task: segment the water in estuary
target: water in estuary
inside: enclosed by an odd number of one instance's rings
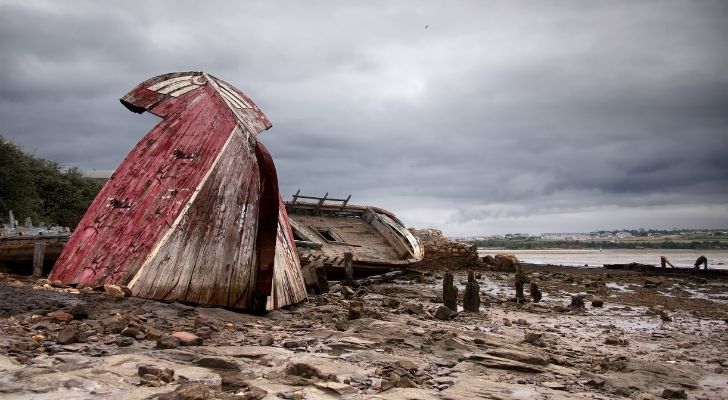
[[[549,264],[569,266],[577,266],[600,267],[604,264],[617,264],[635,262],[660,266],[660,256],[666,256],[676,267],[692,267],[696,259],[703,254],[708,258],[709,268],[722,269],[728,269],[728,250],[671,250],[649,249],[611,249],[600,250],[596,249],[580,250],[563,249],[543,250],[510,250],[480,249],[478,253],[482,256],[503,253],[511,253],[516,255],[521,262],[539,264]]]

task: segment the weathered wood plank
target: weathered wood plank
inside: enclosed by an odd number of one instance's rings
[[[135,295],[150,298],[250,308],[258,295],[257,305],[278,307],[302,300],[306,295],[294,242],[283,204],[278,193],[276,173],[272,158],[255,136],[272,125],[253,102],[238,90],[222,81],[203,73],[189,72],[162,75],[143,82],[122,99],[123,104],[135,112],[148,111],[163,118],[130,152],[94,201],[52,272],[52,278],[85,286],[106,283],[128,283]]]
[[[33,277],[40,277],[42,274],[43,266],[45,255],[46,243],[42,242],[37,242],[34,244],[33,257]]]

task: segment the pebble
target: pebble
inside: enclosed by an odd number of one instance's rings
[[[306,342],[302,340],[288,340],[290,341],[286,341],[283,343],[283,347],[289,349],[291,348],[304,347],[306,346]]]
[[[103,287],[104,292],[113,297],[117,298],[121,298],[125,297],[125,293],[124,292],[119,286],[111,284],[104,284]]]
[[[687,399],[687,395],[685,389],[681,388],[664,388],[661,394],[662,399],[663,398],[670,399]]]
[[[443,305],[442,305],[440,306],[439,306],[435,313],[434,317],[437,319],[442,320],[449,320],[453,318],[457,313],[447,307]]]
[[[142,365],[138,367],[138,374],[142,379],[142,384],[145,385],[145,379],[147,382],[146,386],[162,386],[156,384],[157,382],[165,384],[172,382],[174,378],[175,372],[173,369],[169,368],[158,367],[153,365]]]
[[[239,371],[240,367],[236,363],[219,358],[211,357],[204,357],[194,362],[198,366],[212,369],[231,370]]]
[[[181,346],[199,346],[203,344],[203,340],[198,336],[192,333],[184,331],[177,331],[179,332],[174,332],[173,336],[178,339]]]
[[[268,334],[266,334],[260,338],[259,343],[262,346],[270,346],[274,344],[274,339],[272,335]]]
[[[348,318],[351,320],[358,319],[362,317],[364,311],[364,307],[362,302],[360,301],[352,301],[349,305],[349,309]]]
[[[73,317],[73,319],[78,320],[83,320],[89,318],[89,313],[87,308],[85,304],[81,303],[78,303],[72,307],[70,311],[70,313]]]
[[[156,347],[162,349],[173,349],[179,347],[180,343],[177,337],[170,335],[166,334],[157,339]]]
[[[129,337],[121,336],[123,337],[120,337],[115,340],[115,344],[120,347],[127,347],[132,345],[135,341],[133,338]]]
[[[143,335],[140,331],[139,329],[132,327],[128,327],[124,329],[123,329],[121,333],[119,334],[122,336],[134,338],[138,337],[140,334]]]
[[[50,316],[54,321],[62,323],[67,323],[73,320],[73,315],[63,311],[56,311],[51,313],[50,312]]]
[[[56,342],[62,345],[69,344],[73,343],[77,341],[77,328],[74,326],[67,326],[61,330],[58,334]]]
[[[422,305],[415,303],[408,303],[406,306],[406,310],[409,314],[418,315],[422,314],[424,313],[424,309]]]
[[[156,340],[160,338],[163,334],[164,333],[160,330],[156,328],[152,327],[148,327],[146,331],[147,338],[150,340]]]
[[[400,306],[400,302],[398,299],[392,298],[388,298],[384,299],[382,304],[384,307],[393,308],[397,308]]]

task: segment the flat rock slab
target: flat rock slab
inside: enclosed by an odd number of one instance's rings
[[[533,385],[502,382],[498,382],[478,377],[470,377],[458,381],[456,384],[442,391],[440,397],[441,399],[454,400],[465,400],[500,399],[538,400],[542,399],[559,400],[565,400],[577,398],[608,399],[611,398],[594,392],[584,393],[571,393],[561,390],[555,390],[544,387],[537,387]]]
[[[273,356],[282,356],[289,357],[294,354],[292,351],[282,348],[267,346],[261,346],[246,345],[242,346],[222,346],[199,348],[198,350],[198,354],[203,354],[216,355],[237,358],[259,359],[264,357]]]
[[[337,376],[341,381],[355,374],[367,375],[369,371],[349,362],[340,361],[336,359],[321,358],[320,356],[306,354],[302,354],[298,357],[296,357],[296,361],[305,363],[317,369],[324,375],[333,374]]]
[[[528,352],[519,351],[501,348],[497,349],[493,349],[486,352],[489,355],[521,362],[534,365],[546,366],[549,362],[547,356],[536,351]]]
[[[476,363],[488,368],[503,369],[524,372],[530,372],[537,373],[544,372],[544,368],[536,365],[494,356],[487,354],[479,353],[477,354],[470,354],[466,356],[469,361]]]

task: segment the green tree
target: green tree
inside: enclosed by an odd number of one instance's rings
[[[80,170],[74,167],[64,171],[58,163],[29,155],[24,152],[16,145],[9,142],[0,135],[0,210],[4,219],[9,210],[13,210],[16,217],[20,221],[29,216],[37,223],[55,224],[63,226],[75,227],[93,199],[101,188],[101,184],[83,176]]]

